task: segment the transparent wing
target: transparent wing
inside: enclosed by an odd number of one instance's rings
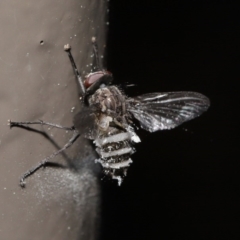
[[[152,93],[141,95],[137,97],[128,100],[128,111],[132,113],[135,118],[139,121],[142,128],[150,132],[154,132],[159,130],[170,129],[175,127],[202,114],[203,112],[207,110],[210,105],[209,99],[205,96],[199,93],[193,92],[167,92],[165,93]]]
[[[81,110],[75,115],[73,121],[74,127],[78,130],[80,134],[89,139],[95,139],[95,138],[97,134],[97,127],[95,119],[96,119],[94,107],[90,107],[82,106]]]

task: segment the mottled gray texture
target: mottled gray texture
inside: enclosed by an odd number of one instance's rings
[[[102,54],[105,37],[105,20],[106,2],[102,0],[98,1],[92,0],[43,0],[39,1],[33,0],[9,0],[0,2],[0,113],[0,235],[0,239],[16,240],[77,239],[95,239],[98,225],[98,213],[100,193],[98,184],[99,180],[97,175],[99,168],[94,162],[95,154],[89,141],[81,138],[67,151],[68,158],[75,160],[66,162],[63,156],[56,157],[52,162],[59,162],[67,168],[48,167],[40,170],[26,180],[26,188],[22,189],[18,186],[20,175],[48,155],[55,151],[56,147],[42,135],[19,128],[10,129],[7,125],[8,118],[14,121],[31,121],[39,119],[71,127],[73,117],[79,109],[78,95],[75,78],[67,55],[63,50],[63,44],[70,43],[77,65],[85,74],[89,72],[92,61],[91,44],[90,40],[92,36],[96,36],[98,40],[100,53]],[[64,130],[54,129],[38,126],[36,128],[44,131],[55,140],[60,148],[72,135]]]

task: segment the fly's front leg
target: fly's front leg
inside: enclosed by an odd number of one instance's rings
[[[76,130],[74,130],[73,136],[69,140],[64,146],[64,147],[57,151],[52,154],[41,161],[35,166],[33,167],[25,173],[23,175],[20,179],[20,185],[21,187],[25,187],[25,179],[34,173],[38,170],[43,167],[48,163],[50,159],[52,159],[64,151],[72,145],[77,139],[80,135],[78,131]]]
[[[19,126],[32,125],[45,125],[61,129],[72,131],[74,130],[74,129],[73,125],[72,127],[65,127],[58,124],[51,123],[42,121],[43,120],[33,121],[17,122],[13,122],[10,120],[8,120],[8,124],[10,127],[11,128],[15,126]]]
[[[101,68],[98,52],[98,48],[97,44],[96,39],[95,37],[92,37],[92,44],[94,57],[96,66],[94,70],[94,66],[92,70],[94,73],[94,71],[98,71],[102,70],[102,66]]]
[[[80,75],[75,62],[73,57],[71,53],[71,46],[69,44],[65,44],[67,45],[64,45],[64,49],[68,54],[71,64],[73,68],[74,73],[78,81],[80,93],[80,100],[82,100],[84,98],[86,90],[84,85],[83,82],[83,81]]]

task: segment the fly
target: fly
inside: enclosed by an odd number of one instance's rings
[[[35,166],[22,175],[20,182],[21,187],[25,187],[25,179],[44,166],[50,160],[71,146],[81,134],[88,139],[93,140],[99,157],[95,162],[101,164],[103,169],[104,174],[118,181],[119,187],[127,174],[127,170],[132,163],[131,155],[135,152],[133,145],[140,142],[140,138],[135,131],[133,121],[137,120],[142,128],[150,132],[174,128],[187,121],[199,116],[209,108],[210,102],[206,96],[196,92],[170,92],[160,93],[160,92],[144,94],[133,98],[127,97],[121,89],[117,86],[112,84],[113,78],[111,73],[101,68],[97,48],[96,39],[92,38],[94,57],[96,67],[95,71],[87,75],[84,81],[82,79],[77,68],[71,52],[71,48],[68,44],[63,47],[68,55],[76,77],[78,81],[79,92],[82,109],[74,118],[72,127],[64,127],[60,125],[42,121],[26,122],[13,122],[9,120],[10,127],[34,124],[46,125],[62,129],[71,130],[73,134],[70,140],[61,149],[42,160]]]

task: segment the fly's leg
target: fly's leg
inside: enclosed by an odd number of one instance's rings
[[[37,124],[41,125],[45,125],[61,129],[72,131],[74,130],[74,129],[73,125],[72,127],[65,127],[58,124],[51,123],[42,121],[43,120],[33,121],[17,122],[13,122],[10,120],[8,120],[8,124],[10,127],[11,128],[15,126],[33,125]]]
[[[78,131],[76,130],[74,130],[73,136],[69,140],[64,146],[64,147],[57,151],[52,154],[41,161],[35,166],[29,170],[25,173],[23,175],[20,180],[20,185],[22,188],[25,187],[25,182],[24,180],[31,175],[41,168],[45,166],[49,161],[51,159],[52,159],[64,151],[72,145],[77,139],[80,135]]]
[[[92,37],[92,44],[94,56],[95,64],[96,65],[95,69],[93,68],[92,70],[93,72],[102,70],[102,66],[101,68],[98,52],[98,49],[96,39],[95,37]]]
[[[64,50],[67,52],[72,66],[76,77],[78,81],[80,89],[80,101],[85,95],[86,91],[85,87],[83,83],[83,81],[80,75],[73,57],[71,51],[71,46],[69,44],[65,44],[67,45],[64,45]],[[95,36],[94,38],[93,36],[92,40],[92,44],[94,56],[95,63],[96,67],[92,69],[93,72],[97,71],[102,70],[101,65],[100,67],[100,62],[98,54],[98,49]]]
[[[80,99],[82,99],[84,97],[86,90],[84,86],[83,82],[78,70],[75,62],[73,57],[71,53],[71,46],[69,44],[65,44],[67,45],[64,45],[64,50],[67,52],[72,66],[76,77],[77,78],[80,90]]]
[[[126,124],[123,124],[119,122],[115,117],[113,120],[113,121],[115,125],[119,127],[125,131],[127,131],[127,127]]]
[[[108,85],[112,82],[113,78],[112,79],[112,74],[108,73],[107,74],[103,68],[101,67],[99,58],[98,53],[98,49],[95,36],[94,38],[93,36],[92,41],[93,51],[94,55],[94,59],[95,63],[96,67],[92,69],[93,72],[100,71],[104,72],[105,74],[101,77],[99,81],[97,81],[91,85],[91,86],[86,89],[84,85],[83,81],[80,75],[76,66],[76,64],[73,57],[71,53],[71,46],[68,44],[64,45],[64,49],[68,54],[70,61],[74,71],[75,75],[78,80],[78,82],[80,90],[80,100],[84,100],[88,98],[86,97],[92,94],[103,84]]]
[[[115,119],[113,119],[114,124],[124,130],[125,130],[124,126],[118,121]]]

